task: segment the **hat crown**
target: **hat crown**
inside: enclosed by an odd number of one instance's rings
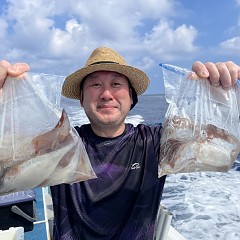
[[[124,59],[115,51],[109,48],[105,47],[101,47],[94,50],[88,59],[85,65],[85,67],[90,66],[88,65],[93,65],[103,63],[114,63],[122,65],[126,65],[126,63]]]
[[[80,87],[83,80],[86,76],[94,72],[99,71],[108,71],[117,72],[127,77],[137,95],[141,94],[146,90],[149,85],[150,81],[147,75],[141,70],[127,64],[121,55],[120,55],[115,51],[110,48],[106,47],[100,47],[95,49],[89,57],[84,67],[79,69],[70,75],[66,77],[66,78],[62,87],[62,94],[69,98],[77,99],[81,99],[81,94]]]

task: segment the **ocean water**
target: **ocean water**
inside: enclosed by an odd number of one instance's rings
[[[173,214],[172,225],[178,231],[188,240],[240,240],[240,159],[237,159],[232,168],[228,173],[208,173],[210,172],[177,174],[167,176],[167,178],[164,190],[162,204]],[[159,124],[163,122],[165,113],[167,109],[167,104],[163,95],[144,95],[139,97],[139,102],[136,106],[130,113],[126,121],[135,125],[139,123],[150,124]],[[61,105],[69,114],[72,125],[80,125],[89,122],[79,104],[79,101],[62,98]]]

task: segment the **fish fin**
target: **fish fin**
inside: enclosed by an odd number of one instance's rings
[[[71,128],[69,119],[65,110],[63,110],[60,118],[54,129],[48,132],[42,134],[36,137],[32,140],[32,144],[34,145],[35,150],[35,154],[40,154],[46,152],[52,151],[52,150],[56,149],[58,144],[63,142],[70,136],[70,132]]]

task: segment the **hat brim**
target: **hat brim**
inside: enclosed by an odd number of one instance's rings
[[[76,99],[80,99],[80,85],[83,78],[87,76],[87,75],[96,71],[112,71],[117,72],[126,76],[129,80],[132,86],[138,95],[141,95],[148,87],[150,82],[149,78],[144,72],[137,68],[135,68],[131,66],[118,64],[116,63],[100,63],[98,64],[90,65],[86,67],[80,69],[71,74],[72,75],[67,76],[63,84],[62,89],[62,95],[69,98]]]

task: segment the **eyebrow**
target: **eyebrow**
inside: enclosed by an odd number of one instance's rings
[[[89,79],[97,77],[96,74],[97,73],[93,73],[88,75],[84,78],[86,79]]]

